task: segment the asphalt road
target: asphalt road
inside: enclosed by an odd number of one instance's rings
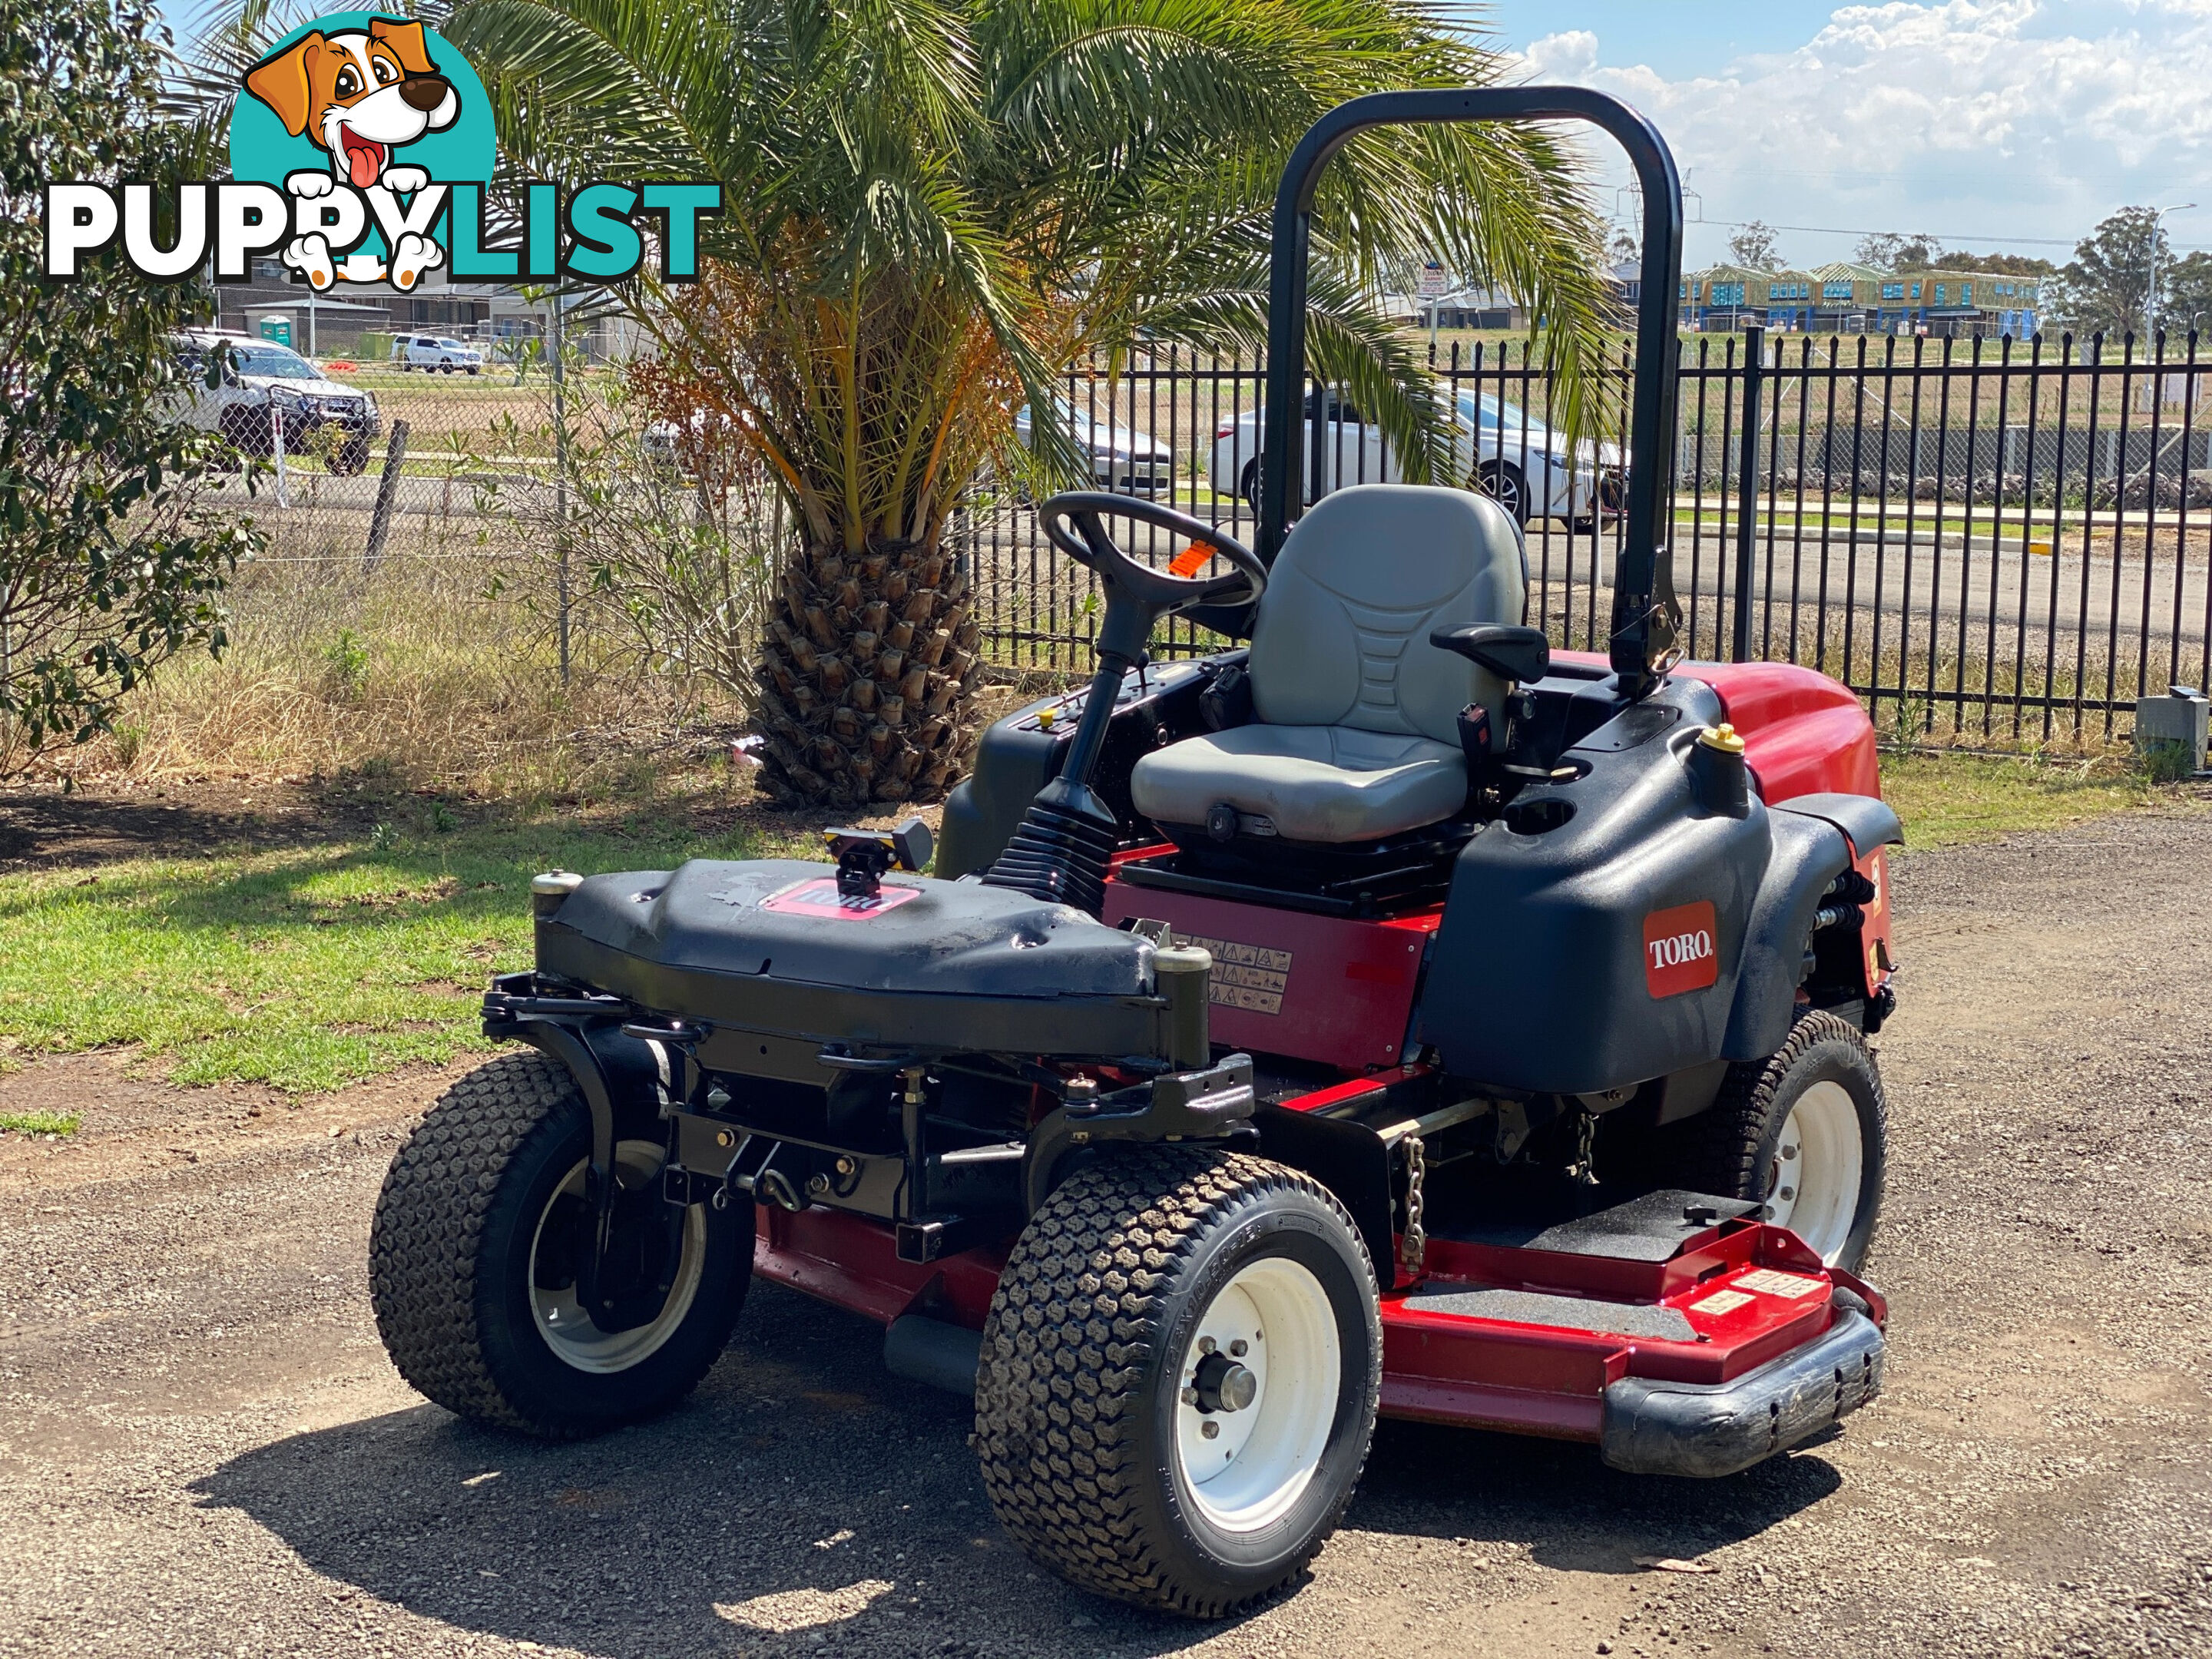
[[[963,1403],[887,1377],[873,1328],[782,1291],[757,1287],[732,1348],[692,1401],[664,1419],[581,1446],[544,1448],[466,1427],[410,1394],[381,1356],[366,1302],[362,1255],[373,1196],[394,1145],[441,1079],[408,1076],[294,1106],[257,1090],[171,1090],[103,1055],[35,1062],[0,1081],[0,1105],[81,1108],[87,1127],[75,1143],[0,1139],[0,1655],[576,1655],[1158,1656],[1905,1656],[2212,1654],[2212,1062],[2203,1038],[2210,817],[2195,805],[1981,849],[1910,854],[1898,872],[1905,1006],[1881,1042],[1896,1125],[1890,1208],[1870,1272],[1893,1296],[1891,1393],[1831,1440],[1723,1482],[1683,1484],[1612,1474],[1585,1448],[1386,1425],[1349,1519],[1299,1591],[1228,1626],[1194,1626],[1103,1605],[1038,1574],[994,1526],[967,1450]],[[1639,1567],[1638,1558],[1677,1558],[1700,1572]]]

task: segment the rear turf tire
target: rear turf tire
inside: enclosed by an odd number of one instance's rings
[[[562,1224],[580,1210],[591,1136],[589,1111],[566,1068],[535,1050],[504,1054],[459,1079],[435,1103],[396,1157],[380,1193],[370,1236],[370,1291],[380,1336],[402,1377],[432,1401],[472,1421],[555,1440],[586,1436],[659,1413],[685,1396],[725,1347],[750,1280],[752,1209],[693,1206],[684,1212],[674,1261],[675,1282],[652,1319],[624,1333],[600,1333],[574,1306],[571,1231]],[[643,1249],[660,1243],[659,1143],[649,1121],[617,1125],[617,1166],[625,1196],[617,1217]]]
[[[1878,1069],[1863,1031],[1832,1012],[1814,1010],[1799,1015],[1782,1048],[1765,1060],[1732,1066],[1711,1109],[1660,1133],[1670,1142],[1674,1183],[1694,1191],[1759,1202],[1773,1221],[1796,1230],[1828,1264],[1856,1273],[1864,1262],[1879,1218],[1886,1174],[1886,1101]]]
[[[1381,1339],[1375,1275],[1352,1219],[1327,1189],[1304,1174],[1261,1159],[1194,1148],[1156,1148],[1102,1158],[1059,1186],[1018,1241],[992,1303],[977,1378],[976,1439],[987,1492],[1002,1525],[1037,1560],[1078,1586],[1138,1605],[1200,1617],[1221,1617],[1254,1602],[1301,1575],[1337,1525],[1366,1460],[1380,1395]],[[1246,1386],[1256,1390],[1240,1408],[1218,1408]],[[1238,1346],[1249,1375],[1230,1380]]]

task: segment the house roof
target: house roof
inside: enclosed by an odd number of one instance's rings
[[[392,314],[386,307],[337,301],[317,296],[313,303],[318,316],[342,316],[350,314],[389,319]],[[306,312],[309,304],[308,297],[304,295],[295,300],[256,301],[239,307],[247,314],[264,312]]]

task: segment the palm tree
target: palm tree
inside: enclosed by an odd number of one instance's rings
[[[702,222],[702,279],[672,289],[641,279],[618,297],[661,347],[644,380],[666,413],[717,412],[777,479],[796,527],[761,647],[760,707],[770,785],[790,798],[848,804],[931,799],[958,775],[973,738],[962,710],[980,675],[977,617],[943,541],[948,513],[988,459],[1012,464],[1012,413],[1024,400],[1046,409],[1054,371],[1080,352],[1121,352],[1135,335],[1248,351],[1264,343],[1268,217],[1278,168],[1304,128],[1338,101],[1376,89],[1495,82],[1507,65],[1469,36],[1464,11],[1422,0],[458,0],[442,27],[486,79],[512,173],[561,181],[711,179],[723,185],[724,212]],[[1609,307],[1577,158],[1540,130],[1455,128],[1368,136],[1336,164],[1322,199],[1310,325],[1315,366],[1375,411],[1416,478],[1447,460],[1444,421],[1413,347],[1374,305],[1426,257],[1502,283],[1542,316],[1573,420],[1592,386]],[[1063,434],[1046,431],[1042,466],[1068,478],[1088,467]]]

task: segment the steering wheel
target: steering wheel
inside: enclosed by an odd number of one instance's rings
[[[1256,602],[1267,585],[1267,568],[1249,549],[1201,519],[1138,497],[1099,491],[1070,491],[1055,495],[1041,504],[1037,515],[1049,539],[1063,553],[1097,574],[1107,588],[1109,611],[1117,592],[1137,602],[1146,612],[1146,629],[1160,617],[1205,605],[1239,608]],[[1164,571],[1145,565],[1121,550],[1100,521],[1105,514],[1118,514],[1189,538],[1192,544]],[[1191,557],[1206,549],[1226,557],[1233,568],[1215,577],[1201,578],[1176,568],[1187,563],[1194,571],[1202,562]]]

